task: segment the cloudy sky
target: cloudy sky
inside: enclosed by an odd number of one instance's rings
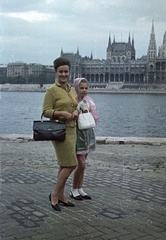
[[[108,43],[109,33],[113,41],[114,35],[117,42],[127,42],[129,34],[134,37],[136,53],[136,57],[138,58],[147,53],[152,24],[152,19],[154,19],[155,32],[157,47],[162,45],[164,32],[166,31],[166,0],[0,0],[0,64],[18,61],[22,61],[28,63],[52,64],[53,60],[59,56],[62,47],[64,52],[69,52],[76,53],[78,47],[81,56],[90,56],[91,52],[94,58],[106,59],[106,50]]]

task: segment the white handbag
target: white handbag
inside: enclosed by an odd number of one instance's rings
[[[94,118],[90,112],[83,113],[82,111],[81,111],[78,117],[78,127],[80,130],[87,129],[95,127],[95,122]]]

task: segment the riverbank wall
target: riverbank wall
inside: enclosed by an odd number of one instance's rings
[[[128,137],[111,137],[97,136],[96,139],[96,143],[99,144],[134,144],[151,145],[166,145],[166,138],[154,138]],[[0,134],[0,140],[4,140],[19,141],[23,141],[21,140],[28,141],[33,141],[33,135],[29,134]]]
[[[139,93],[152,94],[166,94],[166,87],[162,87],[160,88],[135,88],[121,88],[117,89],[113,88],[91,88],[89,89],[89,93],[116,93],[128,93],[135,94]],[[39,84],[0,84],[0,91],[9,92],[44,92],[53,84],[44,84],[42,88]]]

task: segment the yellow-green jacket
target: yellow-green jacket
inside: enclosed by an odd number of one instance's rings
[[[48,118],[53,119],[53,115],[54,111],[65,111],[70,113],[74,113],[72,112],[77,109],[77,105],[78,105],[76,98],[76,93],[74,88],[72,88],[68,83],[69,90],[68,92],[65,90],[63,86],[58,83],[56,83],[46,90],[46,91],[43,104],[43,113],[44,117]],[[66,122],[66,127],[67,126],[73,126],[73,128],[76,124],[76,120],[66,121],[64,117],[59,117],[58,119]]]

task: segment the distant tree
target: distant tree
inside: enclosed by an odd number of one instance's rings
[[[46,80],[45,84],[51,84],[55,82],[55,74],[53,73],[47,73],[46,76]]]
[[[8,78],[7,76],[0,76],[0,84],[2,84],[9,83]]]
[[[27,81],[28,84],[36,84],[36,79],[36,78],[38,78],[33,75],[29,75]]]
[[[44,83],[46,83],[46,74],[45,73],[41,73],[39,76],[38,80],[39,80],[40,87],[42,88]]]
[[[25,78],[21,76],[16,76],[18,77],[14,78],[16,84],[25,84],[26,82]]]

